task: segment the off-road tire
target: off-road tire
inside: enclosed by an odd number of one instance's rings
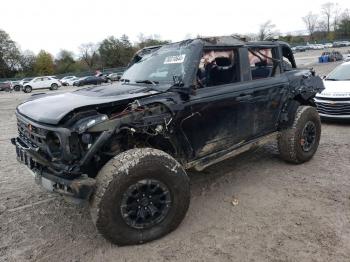
[[[162,151],[150,148],[132,149],[121,153],[113,158],[101,169],[96,178],[96,190],[90,202],[90,206],[91,216],[99,232],[107,239],[113,243],[119,245],[123,245],[140,244],[157,239],[167,234],[177,228],[185,216],[189,206],[190,200],[190,190],[189,179],[183,168],[174,158]],[[172,200],[166,216],[158,223],[149,228],[140,229],[132,227],[127,224],[122,216],[121,209],[121,203],[123,195],[130,186],[143,179],[156,179],[165,184],[169,190]]]
[[[30,86],[25,86],[23,89],[23,90],[25,93],[29,93],[32,92],[32,87]]]
[[[58,85],[56,83],[52,83],[54,84],[51,84],[50,90],[57,90],[58,89]]]
[[[281,158],[288,162],[298,164],[303,163],[310,160],[316,152],[318,147],[321,134],[321,123],[319,115],[317,111],[314,107],[308,106],[299,106],[297,110],[293,124],[291,127],[282,131],[281,132],[278,138],[278,145],[279,151]],[[313,122],[316,131],[315,140],[309,151],[304,151],[302,147],[302,133],[307,123]]]

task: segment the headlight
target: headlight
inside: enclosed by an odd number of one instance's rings
[[[48,132],[46,136],[46,144],[47,144],[50,155],[55,158],[59,158],[62,154],[61,146],[61,142],[59,136],[54,132]]]
[[[100,123],[107,120],[109,116],[105,115],[96,115],[94,116],[88,117],[78,121],[75,125],[75,130],[76,128],[77,132],[81,134],[91,127]]]

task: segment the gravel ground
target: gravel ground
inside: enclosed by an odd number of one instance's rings
[[[87,206],[76,206],[67,203],[59,196],[46,192],[34,183],[32,178],[21,165],[16,162],[14,149],[8,140],[16,134],[16,120],[14,114],[15,107],[29,95],[22,93],[0,93],[0,121],[2,130],[0,136],[0,261],[207,261],[349,261],[350,253],[350,197],[349,146],[350,142],[349,123],[323,123],[322,136],[319,149],[311,161],[302,165],[287,164],[279,159],[275,144],[271,144],[208,168],[204,172],[190,174],[192,195],[189,211],[183,222],[177,230],[159,240],[139,246],[119,247],[112,245],[99,236],[90,218]],[[317,72],[322,75],[330,71],[336,64],[313,65]],[[238,205],[232,205],[233,200],[238,201]],[[70,89],[64,87],[59,93]]]

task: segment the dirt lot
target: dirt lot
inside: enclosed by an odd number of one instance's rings
[[[110,244],[99,236],[90,219],[87,206],[78,207],[66,203],[61,197],[46,192],[35,184],[32,178],[23,167],[16,163],[14,149],[9,142],[10,138],[16,135],[16,120],[14,114],[15,107],[29,95],[21,93],[0,93],[0,121],[1,125],[0,140],[0,261],[201,261],[349,261],[350,255],[350,161],[350,123],[323,123],[322,137],[319,149],[312,161],[302,165],[291,165],[279,160],[275,144],[271,144],[209,168],[201,173],[191,174],[192,194],[190,209],[184,221],[176,231],[161,239],[141,246],[119,247]],[[322,75],[328,72],[335,64],[316,66],[316,70]],[[238,199],[238,205],[232,205],[232,199]]]

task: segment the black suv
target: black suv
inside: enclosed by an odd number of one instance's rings
[[[278,41],[248,42],[229,36],[223,37],[201,38],[155,47],[138,52],[123,75],[122,82],[110,85],[91,87],[57,95],[38,94],[19,105],[16,111],[19,136],[12,139],[19,161],[27,166],[35,176],[37,182],[46,188],[76,200],[86,200],[90,202],[92,219],[101,234],[111,242],[121,245],[142,243],[156,239],[174,230],[183,220],[190,203],[190,183],[185,170],[192,169],[199,171],[213,164],[273,140],[277,139],[281,157],[287,161],[298,164],[310,160],[317,150],[321,132],[320,119],[313,101],[314,95],[324,89],[322,81],[313,71],[296,69],[294,57],[288,44]]]

